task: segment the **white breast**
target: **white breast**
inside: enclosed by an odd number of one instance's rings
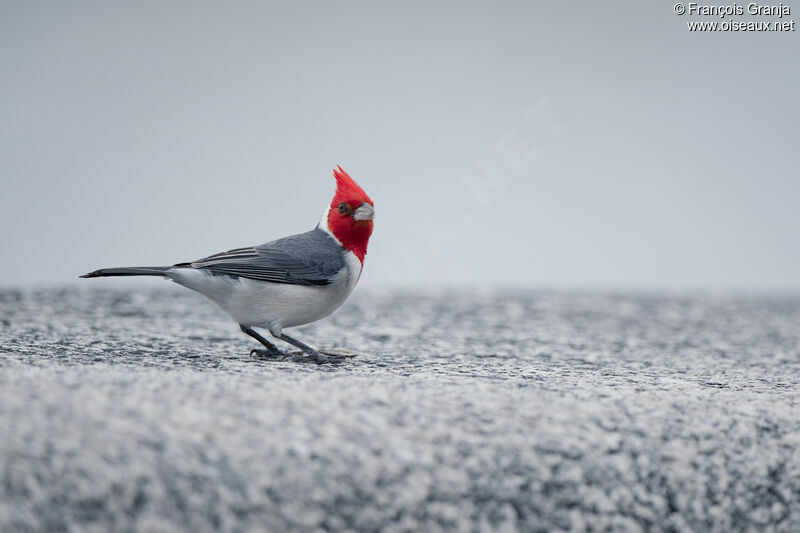
[[[169,272],[170,277],[178,283],[203,294],[215,302],[241,325],[268,328],[273,335],[279,336],[282,328],[301,325],[316,321],[328,315],[338,308],[347,298],[355,287],[361,274],[362,264],[354,253],[347,251],[345,258],[345,267],[334,278],[332,284],[316,287],[277,283],[254,280],[247,278],[232,278],[210,274],[202,270],[186,268],[177,268]]]

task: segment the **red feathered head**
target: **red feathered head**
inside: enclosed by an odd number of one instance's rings
[[[338,165],[333,171],[337,184],[337,188],[329,209],[328,218],[328,228],[331,232],[342,244],[345,248],[351,251],[363,262],[366,253],[368,241],[373,229],[374,203],[366,192]]]

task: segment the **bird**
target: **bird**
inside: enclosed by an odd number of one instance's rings
[[[374,202],[349,174],[339,166],[332,171],[337,185],[333,198],[316,227],[310,231],[282,238],[256,246],[233,249],[190,262],[177,263],[171,266],[103,268],[78,277],[85,278],[124,276],[155,276],[165,278],[204,295],[214,302],[237,322],[242,332],[261,343],[264,348],[251,350],[250,355],[265,358],[284,358],[321,364],[343,362],[347,356],[321,352],[285,333],[284,329],[313,322],[328,316],[346,300],[355,287],[362,273],[369,240],[373,232]],[[272,336],[300,349],[300,355],[287,355],[253,328],[266,329]]]

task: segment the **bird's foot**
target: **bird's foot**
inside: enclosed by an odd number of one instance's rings
[[[358,355],[351,350],[344,348],[337,349],[333,349],[319,350],[320,353],[329,357],[342,361],[355,358]]]
[[[317,364],[340,364],[346,361],[347,357],[339,355],[330,355],[319,352],[314,353],[316,354],[309,354],[308,357],[313,362]]]
[[[300,363],[331,364],[340,364],[357,356],[349,350],[344,349],[335,351],[329,350],[312,350],[308,351],[282,352],[278,350],[258,349],[254,349],[250,351],[250,357],[262,360],[289,360]]]
[[[294,352],[285,356],[284,359],[289,358],[294,362],[322,364],[340,364],[356,356],[356,355],[347,350],[335,352],[328,350],[308,350],[300,352]]]
[[[254,349],[250,351],[250,357],[258,359],[271,359],[284,358],[288,356],[282,352],[278,350],[260,349]]]

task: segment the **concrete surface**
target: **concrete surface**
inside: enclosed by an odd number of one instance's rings
[[[0,531],[273,531],[608,530],[631,531],[800,531],[800,295],[757,295],[528,291],[357,291],[352,300],[327,320],[291,331],[312,346],[351,347],[360,357],[339,367],[248,360],[247,352],[256,345],[210,303],[191,292],[149,281],[136,290],[91,281],[77,288],[0,291]]]

